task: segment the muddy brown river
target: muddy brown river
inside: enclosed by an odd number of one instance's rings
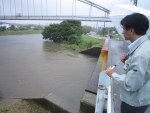
[[[61,98],[71,103],[79,108],[80,104],[80,100],[84,93],[86,87],[91,76],[97,61],[97,58],[73,52],[65,49],[61,49],[60,45],[52,42],[46,41],[42,39],[42,35],[38,34],[31,35],[22,35],[4,36],[0,36],[0,90],[4,98],[13,97],[33,97],[37,96],[38,97],[52,93]]]

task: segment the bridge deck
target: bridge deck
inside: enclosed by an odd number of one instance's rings
[[[4,15],[6,16],[0,16],[0,20],[73,20],[88,21],[92,21],[107,22],[111,22],[110,18],[108,17],[96,17],[82,16],[30,16],[32,15],[26,16],[10,16]]]

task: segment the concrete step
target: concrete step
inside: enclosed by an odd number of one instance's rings
[[[1,103],[0,101],[0,106],[10,106],[16,103],[21,101],[21,99],[17,99],[5,98],[6,99],[2,99]]]
[[[21,100],[23,99],[28,100],[32,100],[45,108],[55,113],[79,113],[79,111],[78,107],[67,101],[63,99],[62,99],[59,97],[51,93],[49,95],[45,96],[46,95],[33,96],[19,97],[20,96],[16,97],[11,97],[7,100]]]

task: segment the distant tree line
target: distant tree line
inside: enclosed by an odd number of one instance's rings
[[[6,27],[4,26],[0,26],[0,31],[11,30],[15,31],[18,30],[43,30],[43,26],[37,25],[35,26],[23,25],[20,26],[10,25],[10,27],[6,29]]]
[[[94,28],[96,27],[87,26],[89,25],[84,25],[83,27],[82,25],[82,30],[83,34],[86,34],[90,32],[91,31],[97,33],[99,35],[103,36],[104,35],[108,35],[108,33],[111,34],[118,34],[118,33],[115,27],[107,27],[99,29]]]
[[[118,33],[115,27],[106,27],[104,28],[100,29],[102,30],[97,31],[97,34],[102,35],[107,35],[109,31],[109,34],[118,34]]]

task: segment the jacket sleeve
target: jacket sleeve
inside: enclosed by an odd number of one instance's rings
[[[147,60],[140,55],[141,56],[135,56],[132,61],[129,67],[128,66],[128,70],[126,74],[118,75],[117,73],[113,73],[112,76],[113,80],[124,89],[128,91],[135,91],[139,89],[141,87],[142,87],[145,82],[146,82],[145,79],[146,78],[145,75],[147,69],[149,64],[148,61],[149,60]]]

